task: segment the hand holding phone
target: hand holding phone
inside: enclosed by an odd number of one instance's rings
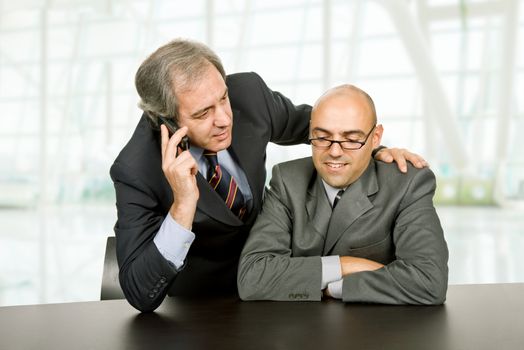
[[[162,170],[167,181],[173,193],[173,202],[170,208],[169,212],[176,222],[188,229],[191,228],[195,212],[199,194],[196,178],[198,171],[198,165],[190,152],[180,152],[179,148],[189,149],[189,138],[181,135],[187,132],[187,127],[177,131],[177,125],[169,118],[159,118],[159,124],[165,124],[165,128],[161,126],[161,144]]]
[[[179,128],[174,118],[167,118],[160,116],[158,116],[159,121],[166,126],[169,131],[169,136],[172,136]],[[190,140],[189,138],[186,134],[181,140],[179,144],[178,145],[182,150],[183,151],[188,150],[190,147]]]

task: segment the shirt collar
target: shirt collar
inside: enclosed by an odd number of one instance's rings
[[[198,163],[203,154],[203,149],[197,146],[191,145],[189,149],[190,153]]]
[[[341,190],[346,190],[347,188],[348,187],[341,188],[337,188],[333,187],[328,184],[322,179],[322,182],[330,203],[332,205],[338,192]]]

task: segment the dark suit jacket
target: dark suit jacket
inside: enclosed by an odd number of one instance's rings
[[[168,212],[173,200],[172,191],[161,170],[160,132],[151,127],[146,117],[142,117],[132,137],[112,165],[110,173],[114,183],[116,193],[118,220],[115,226],[117,256],[120,269],[120,282],[126,298],[136,308],[143,311],[153,310],[160,304],[166,295],[193,295],[200,294],[215,295],[237,293],[236,278],[239,255],[250,229],[261,206],[266,177],[265,164],[267,143],[271,141],[283,145],[305,143],[307,139],[311,107],[306,105],[295,106],[286,97],[269,89],[258,75],[251,73],[229,75],[226,82],[233,111],[233,131],[232,144],[229,149],[245,173],[253,196],[253,208],[242,222],[233,214],[199,173],[197,179],[200,195],[192,229],[196,237],[189,251],[184,267],[178,272],[158,251],[153,239]]]
[[[409,166],[407,175],[400,173],[396,165],[371,160],[368,167],[361,177],[347,189],[333,211],[320,178],[315,170],[312,159],[308,157],[274,166],[270,185],[271,189],[267,191],[262,211],[253,227],[242,253],[239,266],[238,287],[241,298],[247,300],[261,299],[282,300],[320,300],[322,295],[321,288],[322,269],[320,257],[332,255],[363,257],[379,262],[387,266],[375,271],[357,273],[343,277],[343,300],[347,302],[366,302],[392,304],[439,304],[444,302],[447,288],[448,268],[448,251],[439,220],[432,202],[435,189],[435,176],[429,168],[417,169]]]

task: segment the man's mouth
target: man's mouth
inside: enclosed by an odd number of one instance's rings
[[[228,131],[226,130],[218,134],[214,135],[214,137],[219,139],[223,139],[227,138],[228,134]]]
[[[334,170],[342,168],[346,165],[347,165],[347,163],[335,162],[325,162],[324,164],[331,169],[335,169]]]

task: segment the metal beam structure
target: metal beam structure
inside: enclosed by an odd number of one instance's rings
[[[424,132],[424,137],[426,152],[426,157],[430,160],[437,159],[438,147],[437,135],[435,133],[437,123],[438,115],[433,115],[433,111],[427,99],[423,99],[422,104],[422,115],[425,116],[426,123],[423,124]],[[420,0],[416,2],[417,8],[416,6],[418,24],[426,42],[431,46],[431,38],[429,29],[428,8],[427,0]]]
[[[467,6],[467,18],[488,17],[499,14],[504,14],[510,2],[515,0],[492,0],[494,1],[472,2],[470,1]],[[432,21],[441,20],[453,20],[461,17],[462,15],[461,9],[457,0],[457,5],[449,5],[435,6],[431,7],[431,11],[428,12],[428,20]]]
[[[440,130],[451,159],[452,163],[457,169],[462,170],[466,167],[468,161],[460,134],[457,119],[452,110],[441,83],[438,72],[434,64],[426,41],[422,33],[413,16],[410,12],[406,1],[392,0],[375,1],[376,3],[382,5],[389,15],[396,27],[421,83],[427,101],[434,112],[427,117],[433,117]]]
[[[46,0],[40,11],[40,71],[39,118],[39,183],[38,211],[39,215],[39,267],[39,301],[42,303],[47,301],[47,284],[46,280],[47,272],[47,234],[46,213],[48,205],[48,184],[49,182],[47,158],[48,160],[48,143],[47,134],[48,116],[47,112],[48,98],[48,5]]]
[[[505,19],[502,34],[502,49],[501,53],[503,65],[502,63],[499,85],[497,131],[496,155],[498,155],[496,168],[495,187],[495,195],[498,203],[504,202],[503,193],[503,189],[506,171],[505,166],[509,156],[508,152],[509,134],[509,130],[511,126],[511,121],[514,111],[514,104],[516,96],[514,94],[516,49],[518,28],[519,1],[515,0],[507,0],[504,15]]]
[[[243,60],[245,56],[244,52],[245,52],[246,43],[248,31],[248,24],[249,26],[251,16],[252,0],[245,0],[243,11],[243,14],[240,20],[240,24],[238,32],[239,33],[236,50],[234,64],[234,71],[239,71]]]
[[[213,47],[214,39],[214,10],[213,3],[214,5],[214,0],[206,0],[205,17],[205,24],[206,42],[208,46]]]
[[[16,49],[12,54],[5,46],[1,50],[3,70],[15,75],[15,81],[37,86],[38,96],[30,96],[31,104],[40,104],[38,112],[41,127],[36,132],[39,142],[38,168],[35,172],[41,182],[38,186],[42,198],[52,199],[54,190],[62,175],[67,175],[68,162],[49,160],[47,153],[51,141],[59,140],[61,148],[77,135],[66,135],[72,124],[71,111],[77,111],[76,118],[100,107],[105,118],[104,142],[109,149],[121,133],[113,129],[118,119],[113,114],[116,92],[121,91],[122,84],[112,80],[112,71],[119,73],[118,60],[128,56],[141,60],[171,21],[170,16],[158,18],[158,7],[165,0],[152,0],[141,2],[130,0],[41,0],[14,2],[0,0],[1,18],[10,12],[23,11],[32,12],[37,7],[46,7],[48,15],[55,11],[65,19],[56,27],[37,23],[44,17],[28,17],[35,21],[23,27],[18,25],[5,29],[0,26],[0,34],[36,33],[41,49],[40,56],[17,57]],[[471,70],[462,74],[464,79],[464,91],[469,92],[465,76],[470,73],[480,77],[478,98],[489,97],[491,91],[486,86],[493,77],[486,69],[494,69],[489,59],[502,59],[500,73],[497,77],[497,118],[494,130],[487,130],[483,118],[491,118],[480,103],[473,112],[476,119],[474,125],[484,133],[491,132],[496,151],[497,184],[503,187],[511,134],[509,129],[514,121],[516,66],[516,46],[521,45],[517,37],[520,0],[488,0],[480,2],[467,2],[466,12],[459,5],[428,6],[427,1],[379,0],[375,4],[383,7],[391,17],[414,68],[426,100],[423,113],[427,154],[438,159],[437,127],[450,158],[451,164],[455,169],[476,169],[479,161],[466,152],[464,136],[458,124],[459,118],[447,98],[429,48],[429,24],[446,20],[459,20],[465,14],[469,18],[487,18],[502,19],[501,52],[490,52],[479,72]],[[231,68],[232,72],[245,68],[246,58],[251,57],[250,34],[255,33],[253,25],[264,25],[253,21],[253,14],[273,12],[273,6],[280,10],[296,9],[305,20],[296,23],[302,26],[301,33],[287,42],[274,45],[270,43],[254,48],[261,49],[296,44],[296,50],[292,59],[301,60],[305,50],[313,46],[322,57],[320,61],[322,76],[308,80],[325,90],[336,80],[337,69],[333,65],[338,57],[334,57],[336,45],[342,43],[349,54],[347,74],[350,79],[356,72],[359,46],[368,39],[358,26],[366,20],[359,9],[366,7],[368,3],[361,0],[352,1],[347,17],[354,28],[347,33],[335,32],[335,23],[339,19],[334,10],[341,2],[329,0],[315,1],[304,0],[302,4],[258,6],[260,2],[247,0],[226,3],[236,9],[227,14],[235,24],[236,45]],[[53,55],[53,42],[49,42],[50,35],[60,31],[75,31],[75,16],[78,21],[85,19],[86,34],[96,25],[128,20],[136,25],[136,48],[125,51],[95,54],[80,52],[68,57]],[[211,0],[203,0],[202,11],[190,19],[180,16],[179,21],[195,21],[207,44],[213,47],[216,42],[215,26],[223,23],[215,18],[219,4]],[[84,72],[85,81],[72,72],[80,63],[87,67],[100,59],[104,65],[98,90],[84,92],[84,86],[97,77]],[[306,31],[311,24],[306,17],[311,8],[315,10],[320,38],[308,39]],[[63,133],[56,134],[50,129],[48,119],[60,110]],[[301,67],[296,64],[289,80],[283,83],[297,86],[306,79],[300,76]],[[14,105],[27,102],[25,95],[5,95],[3,102]],[[52,92],[57,79],[64,79],[68,89],[61,95]],[[92,38],[80,36],[71,43],[83,50],[82,41],[87,39],[93,49]],[[457,72],[445,72],[458,77],[467,67],[462,54],[463,63]],[[52,70],[59,64],[67,73],[58,77]],[[412,5],[418,6],[420,19],[411,12]],[[127,118],[129,128],[136,124],[132,118]],[[305,90],[292,87],[286,93]],[[389,32],[378,36],[391,39]],[[191,36],[180,32],[172,36]],[[130,99],[134,98],[134,91],[129,91]],[[377,34],[372,34],[372,40],[377,40]],[[475,31],[483,24],[476,23]],[[65,168],[54,167],[55,162]],[[22,58],[24,65],[18,64]]]
[[[346,64],[347,73],[346,77],[348,81],[353,81],[356,74],[357,68],[356,66],[358,61],[357,59],[361,50],[360,39],[362,35],[363,13],[363,0],[356,0],[352,2],[352,13],[348,13],[350,20],[351,25],[348,39],[346,48],[348,53],[348,58]]]
[[[331,87],[331,53],[332,49],[331,44],[332,40],[331,27],[331,0],[323,0],[322,12],[323,18],[322,23],[323,43],[322,41],[323,57],[323,76],[322,85],[324,91]]]

